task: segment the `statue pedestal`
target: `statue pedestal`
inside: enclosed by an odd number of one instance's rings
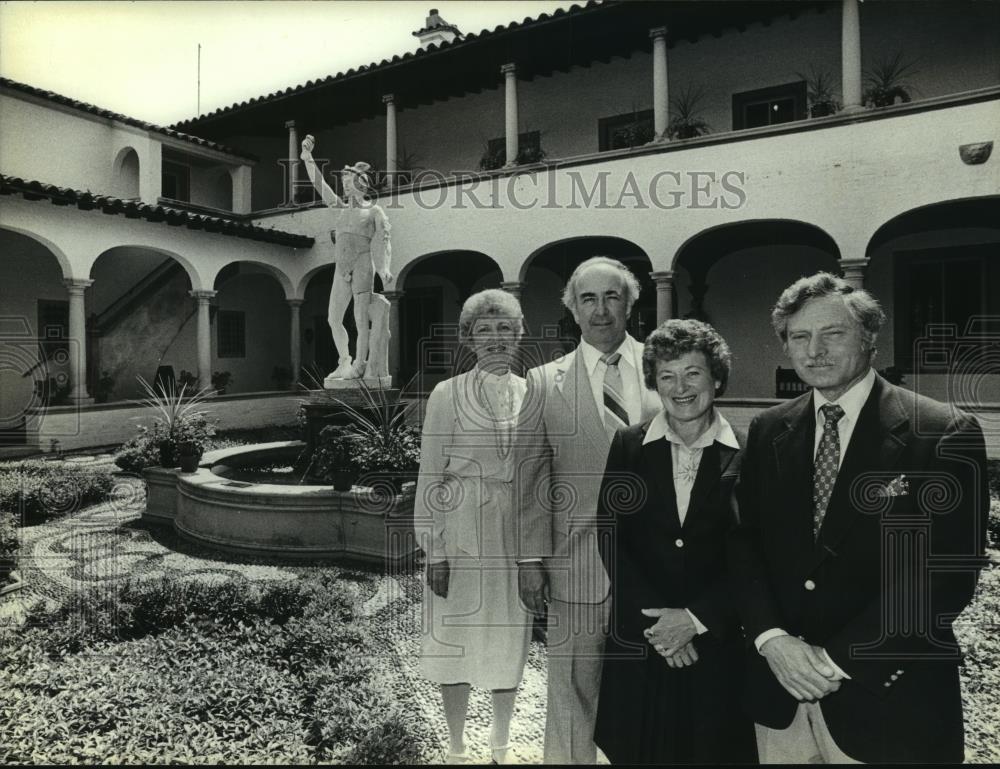
[[[339,379],[333,381],[339,383],[335,388],[312,391],[308,400],[302,403],[302,408],[306,421],[305,441],[310,455],[316,445],[319,434],[323,427],[330,425],[349,426],[355,422],[345,409],[345,404],[365,414],[370,413],[370,402],[361,388],[358,380],[347,380]],[[381,394],[391,403],[399,399],[399,390],[386,389]],[[374,395],[376,402],[380,402],[380,395]],[[375,388],[365,380],[370,390]]]
[[[392,375],[381,377],[365,377],[362,379],[355,379],[333,378],[329,375],[324,379],[323,386],[325,390],[342,390],[360,389],[360,382],[364,381],[364,385],[371,389],[391,389],[392,385]]]

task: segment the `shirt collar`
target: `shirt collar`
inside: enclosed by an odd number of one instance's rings
[[[604,354],[594,347],[585,341],[581,339],[579,346],[588,375],[592,377]],[[639,370],[634,359],[633,345],[629,344],[633,339],[627,334],[622,343],[613,353],[619,353],[622,357],[620,363],[623,362]]]
[[[819,411],[822,406],[831,403],[836,403],[843,408],[845,417],[856,422],[858,417],[874,386],[876,376],[874,369],[869,368],[867,374],[847,391],[836,401],[829,401],[817,390],[813,390],[813,403],[817,424],[824,423]]]
[[[690,446],[686,446],[683,441],[670,426],[666,416],[666,411],[662,410],[653,418],[643,440],[643,445],[664,438],[669,442],[691,449],[706,448],[717,442],[734,449],[740,449],[738,441],[730,424],[718,409],[713,409],[713,421],[709,428]]]

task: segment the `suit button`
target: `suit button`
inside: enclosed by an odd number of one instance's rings
[[[805,581],[804,586],[806,590],[811,591],[815,590],[817,584],[812,580],[810,579]]]
[[[896,674],[892,674],[889,678],[893,681],[897,681],[898,679],[898,675]]]
[[[683,539],[679,538],[675,540],[675,546],[679,548],[681,548],[685,545]]]
[[[904,673],[905,672],[901,669],[900,669],[896,671],[896,675],[903,675]]]
[[[889,682],[885,682],[884,685],[884,687],[888,688],[891,687],[891,683]]]

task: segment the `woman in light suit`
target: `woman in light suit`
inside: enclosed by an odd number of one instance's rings
[[[422,646],[420,664],[424,676],[440,684],[450,741],[446,763],[464,763],[472,760],[463,739],[470,685],[492,690],[494,718],[489,742],[494,763],[507,763],[509,748],[509,726],[528,651],[532,620],[519,601],[512,496],[512,435],[525,390],[525,380],[510,371],[522,330],[522,314],[518,301],[508,292],[494,289],[476,293],[464,303],[460,317],[460,338],[475,351],[476,367],[439,384],[429,397],[424,422],[414,521],[429,528]]]

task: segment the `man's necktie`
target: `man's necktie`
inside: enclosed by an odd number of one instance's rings
[[[624,405],[624,399],[621,374],[618,364],[622,355],[618,353],[601,356],[606,365],[603,389],[604,413],[604,420],[610,439],[618,429],[629,424],[628,412]]]
[[[837,404],[825,404],[819,408],[824,418],[823,431],[814,464],[814,487],[813,492],[814,514],[814,538],[818,536],[834,486],[839,469],[840,455],[840,442],[837,424],[846,412]]]

